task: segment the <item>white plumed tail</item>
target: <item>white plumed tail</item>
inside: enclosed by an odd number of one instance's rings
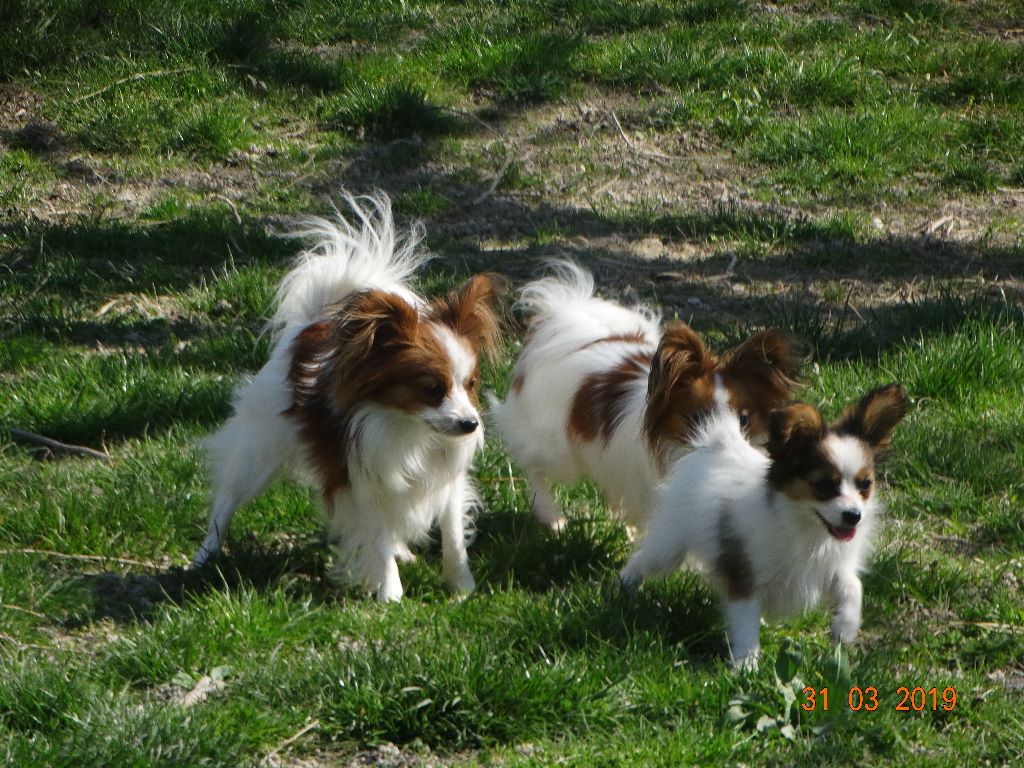
[[[301,254],[278,288],[275,312],[267,327],[274,345],[290,330],[318,321],[326,308],[342,300],[353,292],[374,288],[397,292],[416,304],[415,296],[402,285],[429,257],[417,249],[424,235],[422,224],[415,222],[406,232],[396,232],[389,196],[381,192],[356,198],[345,192],[343,198],[359,223],[355,226],[336,208],[334,218],[306,217],[298,220],[298,226],[286,236],[311,240],[316,243]]]
[[[536,318],[542,322],[557,315],[559,311],[569,305],[585,302],[593,298],[594,288],[594,280],[591,273],[573,262],[561,260],[553,260],[548,265],[553,274],[527,284],[521,289],[516,306],[531,318]]]
[[[573,262],[553,259],[548,265],[552,274],[527,284],[521,290],[516,305],[527,317],[532,339],[530,343],[534,347],[546,347],[549,352],[558,353],[600,336],[641,332],[657,343],[657,313],[643,306],[627,308],[594,296],[594,280],[591,273]]]

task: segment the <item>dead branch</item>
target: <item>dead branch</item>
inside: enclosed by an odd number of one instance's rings
[[[53,451],[109,461],[113,458],[107,453],[83,446],[64,443],[35,433],[8,426],[4,427],[14,439],[22,442],[44,446]]]

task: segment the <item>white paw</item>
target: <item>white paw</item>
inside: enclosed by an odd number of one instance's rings
[[[860,625],[860,618],[852,616],[845,616],[838,613],[833,619],[831,623],[831,634],[833,643],[837,643],[841,642],[847,644],[854,642],[858,634]]]
[[[741,671],[753,671],[758,668],[760,651],[760,647],[753,647],[755,648],[734,652],[731,662],[734,668]]]
[[[402,599],[403,593],[403,588],[400,581],[396,580],[390,580],[380,585],[375,594],[376,599],[381,602],[398,602]]]
[[[464,566],[450,573],[446,573],[445,578],[446,583],[450,592],[457,596],[463,597],[473,592],[477,586],[474,578],[468,567]]]
[[[637,567],[631,567],[632,562],[626,564],[626,567],[619,573],[619,579],[620,585],[625,593],[630,596],[635,595],[644,581],[644,577]]]
[[[193,569],[199,569],[206,563],[209,558],[209,555],[205,549],[200,549],[195,555],[192,560],[190,566]]]
[[[416,560],[416,556],[405,543],[400,543],[395,545],[394,550],[394,556],[397,561],[403,563],[409,563]]]
[[[554,532],[559,532],[566,526],[566,518],[555,502],[549,498],[542,497],[538,495],[534,498],[533,507],[533,513],[538,520],[546,525]]]

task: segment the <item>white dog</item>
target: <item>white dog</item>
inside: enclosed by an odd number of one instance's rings
[[[477,406],[480,355],[494,350],[498,327],[491,305],[494,295],[489,277],[475,276],[458,292],[429,302],[406,287],[406,281],[425,259],[416,249],[423,232],[416,227],[404,238],[397,237],[387,197],[346,198],[361,223],[358,229],[343,220],[310,219],[300,236],[316,238],[317,244],[303,255],[279,287],[277,311],[269,327],[274,335],[270,357],[263,369],[236,391],[233,417],[206,441],[214,486],[214,502],[208,533],[193,562],[198,567],[219,550],[236,509],[260,493],[285,463],[318,488],[328,521],[329,537],[338,547],[337,575],[374,593],[381,600],[399,600],[404,593],[395,560],[412,558],[408,545],[423,539],[435,522],[440,522],[445,580],[452,591],[467,592],[475,588],[466,553],[465,515],[476,499],[468,474],[475,453],[484,442]]]
[[[761,614],[782,617],[813,608],[826,593],[836,605],[831,630],[834,641],[851,642],[861,625],[862,586],[859,579],[881,509],[874,476],[875,461],[889,443],[893,429],[906,413],[906,395],[897,383],[871,391],[828,427],[817,410],[808,404],[792,404],[770,414],[767,458],[745,439],[734,411],[723,404],[696,430],[692,452],[680,459],[669,473],[644,539],[620,575],[626,590],[635,589],[646,577],[675,570],[689,553],[697,557],[724,600],[732,658],[741,665],[756,665]]]
[[[491,403],[497,429],[532,485],[534,515],[556,529],[565,519],[550,490],[551,482],[571,483],[588,476],[600,489],[608,506],[630,526],[642,529],[653,505],[654,491],[675,458],[685,452],[695,419],[713,407],[716,375],[747,432],[753,439],[764,438],[768,413],[791,398],[802,359],[790,337],[779,330],[761,331],[719,358],[706,348],[699,336],[683,322],[668,323],[663,332],[654,313],[640,308],[630,309],[594,296],[593,277],[570,262],[555,262],[553,275],[524,286],[518,303],[528,315],[528,336],[513,370],[506,401]]]

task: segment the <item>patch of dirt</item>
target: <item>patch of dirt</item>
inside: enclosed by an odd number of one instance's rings
[[[469,755],[463,754],[444,756],[435,754],[425,747],[409,748],[403,749],[391,743],[385,743],[376,747],[359,751],[354,754],[341,752],[335,753],[323,751],[310,755],[273,754],[266,759],[264,764],[276,768],[441,768],[464,760]]]
[[[38,116],[43,100],[41,96],[26,90],[13,83],[0,83],[0,140],[6,135],[16,133],[32,122],[38,120]]]
[[[1007,690],[1019,693],[1024,692],[1024,672],[1020,669],[1007,668],[996,670],[988,674],[988,679]]]
[[[592,267],[604,292],[616,299],[657,301],[667,315],[720,326],[778,322],[779,301],[794,301],[822,314],[825,322],[852,323],[916,301],[932,302],[946,285],[962,295],[1024,300],[1024,224],[1024,189],[1000,189],[988,194],[939,198],[931,204],[878,204],[840,209],[812,201],[799,206],[757,198],[750,190],[766,188],[758,169],[742,165],[706,131],[661,126],[654,116],[666,106],[665,96],[606,93],[550,104],[494,108],[490,103],[466,105],[453,141],[439,142],[415,138],[365,146],[343,159],[281,170],[276,141],[255,145],[216,166],[169,170],[155,178],[126,175],[98,156],[74,155],[59,147],[49,155],[63,177],[31,201],[25,214],[50,222],[94,214],[98,193],[107,201],[103,215],[120,219],[136,218],[166,189],[184,188],[229,205],[236,215],[246,200],[278,187],[301,188],[324,199],[344,188],[360,191],[381,188],[393,194],[429,190],[449,203],[448,209],[426,216],[427,234],[471,269],[493,269],[520,281],[536,275],[547,257],[569,257]],[[831,235],[825,223],[849,214],[870,225],[871,237],[854,241]],[[39,106],[35,96],[7,89],[0,96],[19,106],[22,125]],[[282,127],[281,145],[301,145],[307,138]]]

